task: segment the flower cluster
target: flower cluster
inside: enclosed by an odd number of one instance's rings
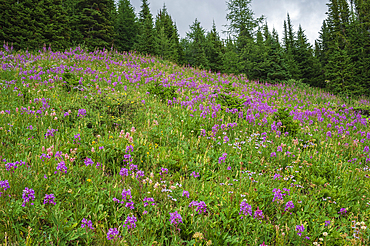
[[[119,232],[117,228],[110,228],[107,233],[107,239],[109,240],[113,240],[118,236]],[[121,237],[120,235],[119,237]]]
[[[181,215],[176,211],[173,213],[169,213],[170,215],[170,220],[169,220],[171,224],[175,225],[177,227],[178,224],[183,223]]]
[[[26,164],[26,162],[22,161],[18,161],[11,163],[9,162],[5,164],[5,167],[7,171],[11,171],[9,170],[14,169],[13,171],[14,173],[14,170],[18,168],[18,167]]]
[[[220,164],[224,162],[225,162],[227,155],[227,153],[223,153],[221,157],[219,157],[218,163]]]
[[[0,181],[0,187],[4,189],[4,192],[8,189],[10,188],[8,180],[3,180],[5,181]],[[1,195],[4,193],[0,192],[0,198],[1,196]]]
[[[92,222],[90,219],[89,221],[85,218],[83,218],[82,221],[81,228],[85,228],[85,226],[87,230],[87,227],[91,229],[92,230],[94,230],[95,229],[92,224]]]
[[[45,135],[45,139],[50,136],[50,137],[54,137],[54,133],[58,131],[58,129],[48,129]]]
[[[55,201],[55,197],[54,194],[45,194],[45,196],[43,204],[45,204],[49,203],[55,205],[56,205]]]
[[[32,202],[35,198],[34,193],[35,195],[35,191],[32,189],[27,188],[29,187],[25,187],[25,189],[23,191],[22,197],[23,201],[22,205],[24,208],[26,204],[32,200]],[[31,201],[31,205],[35,205],[32,203]]]
[[[120,201],[119,199],[115,198],[113,198],[113,201],[123,204],[126,203],[125,206],[126,207],[131,208],[129,209],[134,209],[134,204],[132,200],[131,192],[132,191],[128,190],[123,189],[121,196],[122,194],[122,200]]]
[[[206,205],[204,201],[192,201],[191,203],[190,201],[189,207],[196,207],[196,212],[200,213],[199,214],[207,212],[206,211]]]
[[[129,216],[126,218],[126,222],[125,220],[123,227],[126,227],[127,225],[128,230],[136,228],[136,226],[137,218],[134,216]]]
[[[240,205],[240,210],[239,215],[244,214],[242,215],[246,215],[250,214],[248,215],[252,216],[252,209],[251,204],[250,206],[247,202],[246,204],[246,201],[242,201]],[[241,218],[242,220],[244,216],[241,216]]]
[[[278,189],[274,188],[276,189],[273,189],[274,199],[273,197],[273,202],[275,201],[280,202],[278,201],[283,201],[283,197],[287,195],[286,193],[283,193],[283,191],[289,192],[288,193],[289,196],[290,194],[289,195],[290,190],[289,189],[283,188],[283,190]]]
[[[62,174],[62,172],[66,174],[67,173],[67,169],[66,165],[64,161],[62,161],[59,163],[58,164],[56,168],[58,170],[54,172],[56,175],[59,170]]]

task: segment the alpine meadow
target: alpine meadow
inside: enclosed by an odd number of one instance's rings
[[[151,14],[148,0],[143,0],[138,16],[128,0],[0,0],[0,38],[4,43],[0,50],[0,245],[146,245],[150,246],[183,245],[205,246],[216,245],[284,246],[289,245],[370,245],[370,120],[370,0],[328,0],[327,16],[313,47],[309,42],[301,25],[295,33],[288,13],[282,40],[275,29],[270,31],[264,16],[255,19],[250,0],[226,0],[227,39],[221,39],[215,23],[208,32],[196,18],[185,37],[180,37],[176,24],[164,5],[155,18]]]

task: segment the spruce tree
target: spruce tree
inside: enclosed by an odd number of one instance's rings
[[[168,13],[165,4],[156,17],[155,25],[155,29],[157,34],[156,38],[156,42],[157,54],[165,59],[168,59],[178,63],[179,60],[179,49],[181,49],[179,43],[179,38],[176,27],[171,17]]]
[[[116,48],[120,51],[124,51],[129,52],[127,51],[133,50],[134,45],[137,40],[139,29],[139,24],[135,14],[134,9],[131,4],[129,0],[119,0],[118,5],[118,10],[117,17],[115,23],[115,33],[114,44]]]
[[[137,43],[135,43],[134,48],[138,51],[144,54],[148,54],[155,55],[156,53],[156,41],[155,43],[156,34],[153,25],[153,18],[151,13],[150,12],[148,0],[142,0],[141,10],[139,14],[140,32],[139,34]]]
[[[205,31],[200,22],[196,19],[190,27],[190,31],[186,34],[188,39],[190,40],[190,48],[189,50],[191,59],[190,61],[192,66],[195,66],[203,68],[208,68],[208,61],[206,57],[205,50],[205,46],[206,40],[205,35]]]
[[[222,57],[222,72],[227,73],[238,74],[239,72],[239,66],[238,68],[239,62],[239,57],[237,53],[237,49],[235,43],[231,38],[230,36],[226,39],[226,43],[225,52]]]
[[[213,20],[213,23],[211,31],[207,33],[206,38],[206,42],[205,51],[207,59],[209,62],[209,69],[212,71],[216,72],[221,70],[222,62],[222,58],[223,46],[220,38],[216,28],[215,22]]]
[[[82,41],[84,37],[79,27],[80,14],[77,8],[77,5],[78,1],[74,0],[63,0],[62,5],[65,10],[66,10],[70,27],[70,35],[71,37],[70,41],[72,46],[76,46],[82,43]]]
[[[113,44],[114,33],[114,29],[112,21],[112,6],[113,0],[79,0],[76,7],[77,13],[79,13],[78,20],[78,28],[83,37],[82,42],[91,50],[97,48],[101,49],[106,48],[110,48]]]
[[[298,67],[299,71],[299,79],[301,79],[303,83],[314,85],[313,81],[316,75],[317,75],[315,69],[314,71],[314,66],[313,51],[312,47],[309,43],[305,34],[300,24],[298,30],[297,34],[297,38],[295,42],[294,57],[294,59]]]
[[[51,45],[54,49],[59,50],[66,48],[69,44],[70,35],[69,28],[68,18],[60,0],[46,0],[43,2],[32,0],[17,1],[15,0],[0,0],[0,7],[5,10],[0,12],[0,39],[7,41],[10,45],[12,42],[15,50],[29,48],[30,50],[41,49],[44,44]]]
[[[268,66],[266,70],[267,76],[267,80],[277,82],[287,80],[291,78],[291,76],[288,65],[285,59],[285,53],[279,42],[279,37],[277,32],[275,28],[274,28],[272,32],[271,41],[270,46],[268,50],[268,56],[269,64],[272,66]]]
[[[285,52],[283,60],[284,59],[289,71],[289,73],[292,77],[294,79],[298,80],[301,76],[300,77],[300,72],[297,64],[294,58],[294,53],[296,53],[295,39],[295,35],[289,14],[287,14],[287,19],[284,23],[284,31],[283,36],[284,34],[283,42],[284,50]]]
[[[42,35],[43,35],[47,45],[51,45],[51,48],[55,50],[62,50],[69,47],[71,43],[71,36],[69,19],[66,11],[62,4],[62,0],[44,0],[44,2],[40,4],[44,10],[44,11],[40,17],[39,24],[42,25]]]

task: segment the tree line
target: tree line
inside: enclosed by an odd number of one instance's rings
[[[45,44],[51,45],[54,50],[60,50],[82,44],[90,50],[114,47],[121,52],[136,51],[145,54],[155,55],[182,65],[189,65],[217,72],[238,74],[242,73],[252,80],[275,82],[287,81],[291,79],[305,85],[325,88],[334,93],[353,95],[370,95],[370,0],[328,0],[327,16],[319,33],[319,39],[312,45],[308,40],[300,24],[295,31],[288,14],[283,24],[284,29],[281,41],[276,30],[269,30],[266,19],[262,17],[255,18],[251,6],[251,0],[228,0],[226,17],[228,24],[225,31],[227,38],[222,40],[214,22],[210,31],[205,30],[196,18],[185,37],[180,38],[176,24],[164,5],[154,18],[151,13],[148,0],[142,0],[141,9],[137,16],[129,0],[94,0],[0,0],[0,39],[12,44],[15,50],[37,50]]]

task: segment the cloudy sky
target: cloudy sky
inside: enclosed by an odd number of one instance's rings
[[[265,16],[271,32],[273,26],[278,31],[281,40],[283,28],[283,22],[286,16],[289,12],[294,29],[296,32],[300,23],[312,45],[318,37],[318,33],[321,27],[323,21],[326,17],[325,12],[327,11],[326,0],[252,0],[252,9],[255,13],[255,17]],[[225,29],[227,9],[226,0],[149,0],[151,12],[155,17],[165,2],[168,11],[177,25],[181,37],[185,37],[189,30],[189,26],[193,23],[196,17],[200,21],[202,26],[207,30],[211,29],[213,19],[215,22],[218,30],[223,38],[221,31]],[[130,0],[136,12],[140,12],[141,0]]]

